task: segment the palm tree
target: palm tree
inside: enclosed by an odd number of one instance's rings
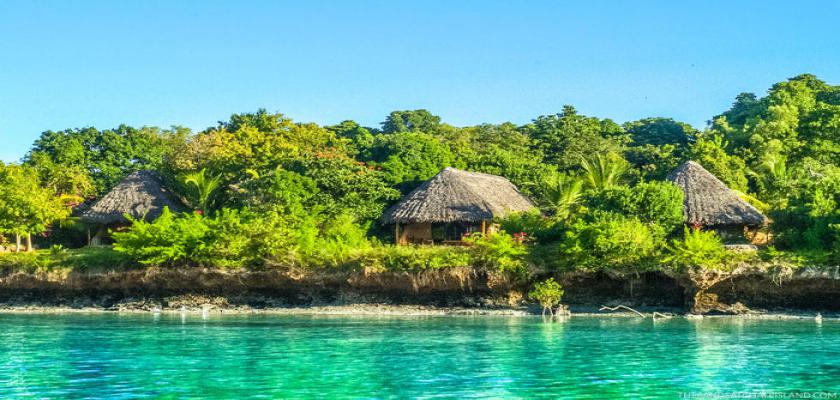
[[[221,175],[208,175],[205,168],[199,171],[183,175],[183,183],[187,186],[192,188],[194,192],[194,203],[201,212],[209,212],[215,192],[221,184]]]
[[[583,191],[583,180],[577,176],[558,173],[549,177],[544,188],[546,198],[555,209],[555,215],[561,219],[566,219],[571,215],[573,208],[579,204]]]
[[[589,187],[596,190],[603,190],[619,184],[622,178],[629,169],[628,163],[621,157],[613,153],[605,154],[598,154],[593,157],[582,159],[581,166],[585,172],[586,181]]]
[[[768,170],[773,180],[777,183],[782,184],[787,181],[788,177],[787,161],[785,156],[776,155],[772,155],[766,159],[763,163],[764,167]]]

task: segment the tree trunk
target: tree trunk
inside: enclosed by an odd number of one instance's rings
[[[21,248],[21,238],[20,234],[16,233],[15,236],[16,242],[15,253],[20,252]]]
[[[31,252],[34,251],[32,244],[32,240],[31,233],[27,233],[26,240],[26,246],[27,252]]]

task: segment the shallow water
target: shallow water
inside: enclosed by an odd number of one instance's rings
[[[538,317],[379,317],[290,316],[253,315],[225,316],[176,315],[0,314],[0,397],[67,398],[212,398],[307,398],[468,397],[517,398],[550,397],[605,398],[679,397],[680,393],[764,391],[785,392],[840,391],[840,321],[785,320],[749,320],[730,318],[687,320],[679,318],[654,322],[633,318],[572,318],[564,322],[547,323]]]

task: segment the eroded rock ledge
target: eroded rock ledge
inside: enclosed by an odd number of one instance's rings
[[[60,307],[120,310],[177,309],[254,309],[363,304],[382,304],[442,307],[525,310],[528,306],[525,296],[532,282],[506,279],[480,270],[469,269],[414,272],[366,272],[270,270],[262,271],[238,271],[211,269],[175,269],[150,268],[135,270],[92,273],[76,272],[58,273],[40,272],[0,271],[0,307]],[[784,310],[840,312],[840,267],[823,268],[743,267],[729,272],[712,271],[685,273],[646,272],[642,273],[598,272],[577,272],[554,275],[566,290],[564,301],[575,311],[592,311],[603,305],[622,304],[643,309],[686,313],[723,314]],[[541,275],[532,280],[541,280],[549,275]]]

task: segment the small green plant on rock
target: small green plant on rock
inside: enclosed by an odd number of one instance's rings
[[[485,235],[475,234],[464,238],[464,241],[472,245],[471,250],[474,263],[491,269],[516,276],[523,276],[526,272],[527,268],[524,258],[527,254],[528,250],[525,244],[528,235],[520,233],[511,235],[504,231],[500,231],[490,235]]]
[[[671,246],[668,246],[669,253],[665,258],[665,262],[669,263],[678,268],[689,268],[693,267],[708,268],[714,268],[722,266],[726,251],[721,240],[714,231],[706,231],[685,227],[684,238],[673,240]]]
[[[564,294],[564,288],[552,278],[550,278],[542,282],[536,283],[533,290],[529,294],[529,298],[538,302],[539,302],[542,307],[542,315],[545,315],[547,309],[553,317],[554,313],[553,308],[560,304],[560,303]]]

